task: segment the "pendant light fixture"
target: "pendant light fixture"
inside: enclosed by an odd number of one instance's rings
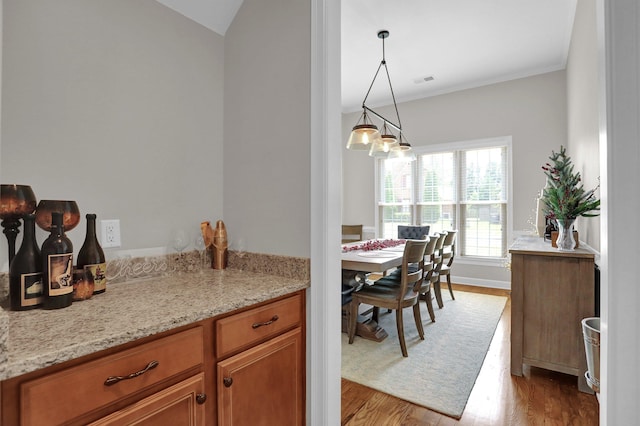
[[[402,128],[394,93],[390,77],[386,63],[384,40],[389,37],[389,32],[385,30],[378,31],[378,38],[382,39],[382,59],[362,103],[363,112],[358,122],[353,128],[347,144],[347,149],[358,150],[369,149],[369,155],[373,157],[406,158],[415,157],[411,151],[411,145],[403,139]],[[397,124],[390,121],[367,106],[366,101],[378,75],[383,66],[386,74],[397,118]],[[382,135],[368,117],[368,113],[373,115],[382,120],[383,124]],[[399,139],[390,132],[389,127],[395,129],[398,133]]]
[[[396,136],[391,133],[387,126],[387,122],[384,122],[380,138],[372,143],[370,148],[369,155],[373,157],[387,157],[392,149],[397,147],[399,144]]]

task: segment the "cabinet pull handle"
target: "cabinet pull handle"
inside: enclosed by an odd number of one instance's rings
[[[258,327],[270,325],[279,319],[278,315],[274,315],[270,320],[265,322],[259,323],[254,323],[252,326],[253,329],[260,328]]]
[[[126,376],[110,376],[105,380],[104,385],[109,386],[113,385],[117,383],[122,380],[132,379],[137,377],[143,374],[152,369],[156,368],[159,364],[159,361],[153,360],[143,369],[139,371],[130,374]]]
[[[230,377],[225,377],[224,379],[223,377],[223,382],[224,386],[228,388],[229,387],[233,384],[233,379]]]
[[[196,402],[200,405],[204,404],[207,398],[206,394],[202,393],[200,394],[196,394]]]

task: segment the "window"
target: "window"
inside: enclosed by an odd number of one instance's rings
[[[459,255],[470,258],[502,258],[506,256],[507,246],[507,223],[508,211],[510,138],[495,139],[447,145],[430,146],[414,148],[417,158],[414,162],[382,159],[377,162],[377,182],[376,193],[378,228],[378,235],[383,238],[397,238],[397,225],[430,225],[432,232],[450,229],[459,229],[457,244]]]

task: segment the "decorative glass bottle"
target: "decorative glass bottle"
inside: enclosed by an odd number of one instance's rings
[[[77,268],[90,272],[93,277],[94,285],[94,289],[93,294],[102,293],[106,291],[106,263],[105,256],[96,236],[96,214],[86,214],[87,224],[87,228],[84,242],[78,254],[77,261]]]
[[[20,248],[11,262],[9,274],[10,284],[10,301],[12,310],[25,310],[34,308],[41,304],[43,297],[42,274],[42,265],[41,254],[35,236],[35,214],[27,214],[24,218],[24,234]]]
[[[62,213],[58,212],[52,212],[52,217],[51,232],[48,238],[44,241],[41,251],[43,268],[42,269],[44,289],[43,309],[55,309],[67,307],[72,304],[73,290],[72,276],[73,254],[73,247],[71,242],[66,236],[64,230]]]

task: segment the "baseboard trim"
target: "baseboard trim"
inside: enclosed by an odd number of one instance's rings
[[[456,283],[463,283],[467,285],[483,287],[501,289],[507,290],[511,291],[511,285],[510,281],[488,280],[469,277],[465,277],[455,276],[452,275],[451,280]]]

